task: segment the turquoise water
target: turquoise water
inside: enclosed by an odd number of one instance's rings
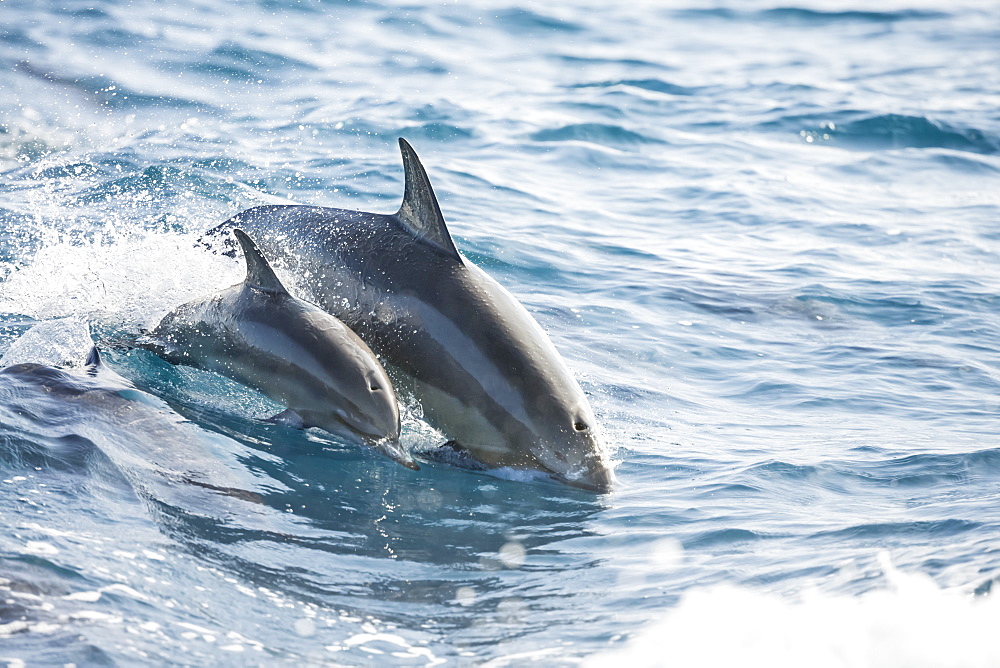
[[[106,364],[187,420],[195,465],[248,479],[262,503],[248,503],[146,478],[122,453],[156,447],[154,439],[82,416],[78,424],[31,425],[8,395],[0,406],[0,659],[31,664],[548,665],[607,664],[887,666],[998,665],[1000,608],[990,593],[1000,573],[1000,186],[1000,8],[991,3],[815,1],[527,5],[495,0],[439,4],[191,0],[179,3],[6,1],[0,4],[0,336],[4,362],[81,363],[90,337],[106,346]],[[240,280],[241,264],[195,245],[201,233],[249,205],[290,202],[394,212],[403,191],[397,136],[408,138],[426,165],[459,248],[519,298],[547,330],[588,394],[614,453],[620,485],[608,496],[428,462],[416,473],[324,434],[262,422],[277,407],[250,389],[119,346],[175,306]],[[443,440],[420,422],[418,403],[407,397],[404,441],[420,451]]]

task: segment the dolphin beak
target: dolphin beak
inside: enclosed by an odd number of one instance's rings
[[[616,479],[611,468],[601,467],[592,470],[577,478],[556,477],[559,481],[574,487],[598,493],[608,493],[612,491]]]
[[[410,454],[403,448],[398,439],[385,438],[371,443],[374,449],[389,458],[407,468],[413,470],[420,470],[419,465],[415,462]]]

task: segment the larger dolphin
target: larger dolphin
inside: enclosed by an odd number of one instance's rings
[[[537,469],[571,485],[602,492],[610,489],[615,477],[587,399],[545,332],[511,294],[457,251],[425,171],[410,144],[400,138],[405,175],[405,191],[399,211],[389,215],[311,206],[271,205],[248,209],[215,228],[212,233],[238,226],[250,232],[271,258],[282,260],[297,271],[313,301],[350,326],[390,367],[398,384],[415,392],[427,420],[486,466]]]

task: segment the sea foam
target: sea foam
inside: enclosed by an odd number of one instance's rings
[[[631,668],[670,665],[696,667],[735,666],[769,668],[928,668],[949,667],[985,668],[1000,665],[1000,646],[994,633],[1000,624],[1000,600],[995,596],[975,596],[966,589],[940,587],[927,575],[897,571],[885,553],[879,556],[889,586],[857,596],[828,594],[817,590],[804,591],[795,600],[728,584],[688,591],[674,610],[636,634],[617,649],[595,656],[584,664],[589,668],[617,667],[627,661]]]

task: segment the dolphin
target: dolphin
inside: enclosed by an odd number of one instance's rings
[[[229,497],[260,504],[262,498],[254,490],[258,483],[253,475],[224,455],[243,446],[226,437],[202,430],[171,410],[165,402],[138,389],[103,363],[97,348],[93,346],[83,368],[64,368],[29,362],[0,368],[0,423],[33,436],[39,443],[46,443],[57,459],[87,463],[99,468],[102,460],[96,453],[104,455],[143,496],[181,507],[191,502],[177,483],[191,485]]]
[[[543,329],[509,292],[457,251],[425,171],[411,145],[399,139],[406,179],[402,205],[394,215],[301,205],[266,205],[245,210],[208,232],[209,237],[237,227],[250,231],[268,254],[299,274],[312,300],[351,327],[387,363],[399,390],[408,389],[419,400],[425,419],[470,456],[485,466],[536,469],[570,485],[601,492],[610,491],[615,477],[588,400]]]
[[[317,427],[341,436],[361,440],[398,463],[415,470],[419,467],[399,443],[400,417],[396,396],[390,378],[367,345],[338,319],[314,305],[291,296],[278,279],[263,254],[244,232],[236,228],[233,233],[242,247],[247,267],[246,280],[217,294],[182,305],[164,317],[154,329],[139,340],[139,344],[172,363],[189,365],[216,372],[256,389],[289,408],[275,418],[306,427]]]

